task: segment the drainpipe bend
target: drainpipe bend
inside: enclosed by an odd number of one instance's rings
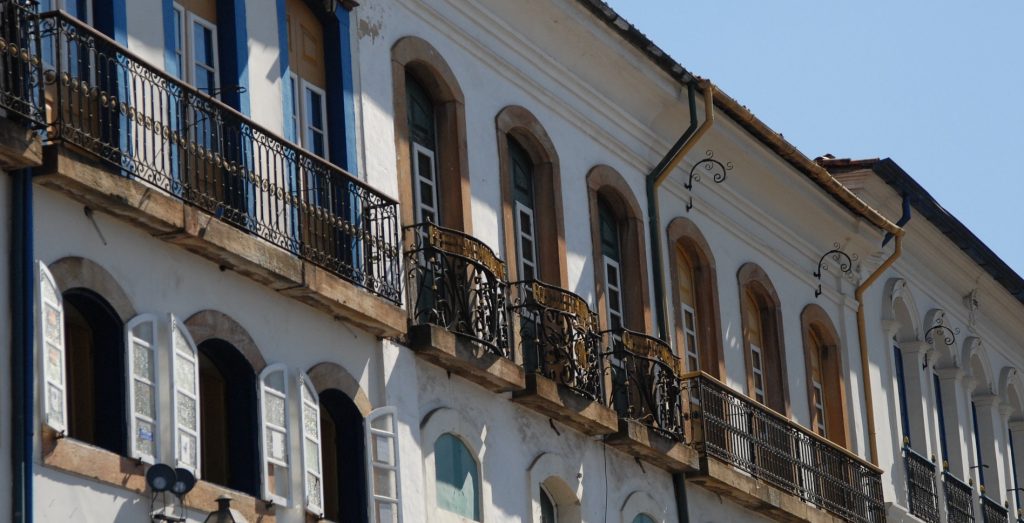
[[[663,340],[669,340],[668,332],[667,307],[665,293],[665,281],[662,264],[660,213],[656,191],[671,172],[700,139],[714,124],[714,85],[708,81],[700,81],[705,103],[705,120],[698,128],[696,109],[696,91],[698,80],[687,83],[690,124],[681,136],[659,163],[646,177],[646,187],[648,207],[649,230],[652,258],[652,269],[654,280],[654,296],[658,337]]]
[[[898,229],[893,234],[895,239],[894,250],[884,262],[856,288],[854,296],[858,304],[857,313],[857,327],[865,402],[870,460],[871,464],[878,466],[878,457],[877,434],[874,415],[873,392],[870,375],[868,347],[865,322],[865,310],[863,298],[865,292],[887,269],[891,267],[902,254],[903,229]]]

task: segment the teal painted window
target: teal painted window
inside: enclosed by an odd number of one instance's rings
[[[609,202],[605,198],[599,197],[598,202],[601,248],[602,254],[617,262],[621,261],[620,241],[619,224],[617,216]]]
[[[534,209],[534,182],[533,163],[529,155],[519,142],[510,136],[508,139],[508,148],[511,161],[513,184],[513,195],[515,201],[521,203],[530,209]]]
[[[439,507],[445,510],[475,521],[481,521],[479,497],[479,473],[476,462],[469,450],[459,439],[451,434],[444,434],[438,438],[434,444],[436,491],[436,500]]]
[[[633,519],[632,523],[655,523],[654,519],[646,514],[639,514]]]
[[[545,488],[542,486],[539,487],[540,491],[541,517],[541,523],[557,523],[557,515],[556,506],[553,500]]]
[[[412,141],[433,150],[435,149],[436,123],[434,104],[426,88],[411,75],[406,75],[406,88],[408,99],[409,127]]]

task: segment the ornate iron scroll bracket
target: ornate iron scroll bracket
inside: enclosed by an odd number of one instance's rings
[[[833,244],[833,249],[828,251],[820,257],[816,270],[813,275],[819,282],[814,293],[815,299],[823,293],[822,286],[820,282],[824,271],[834,272],[830,263],[835,265],[838,269],[838,276],[846,278],[849,282],[853,283],[855,276],[853,269],[854,262],[858,261],[859,258],[857,254],[849,255],[841,249],[841,244],[837,242]]]
[[[690,171],[688,180],[683,186],[692,193],[695,182],[700,182],[703,175],[711,176],[714,183],[719,184],[725,181],[729,171],[733,170],[733,165],[730,161],[724,163],[714,158],[714,152],[710,149],[706,151],[706,157],[694,164]],[[693,207],[693,199],[691,194],[686,206],[686,211],[689,212]]]
[[[935,320],[935,324],[924,333],[924,339],[929,344],[934,344],[936,332],[942,335],[942,342],[947,346],[953,346],[956,342],[956,337],[960,332],[960,328],[951,328],[945,325],[943,317],[940,316]],[[922,368],[927,368],[929,364],[927,354]]]

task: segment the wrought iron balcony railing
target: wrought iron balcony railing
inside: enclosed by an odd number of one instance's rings
[[[621,328],[602,332],[604,381],[608,396],[607,400],[622,419],[638,422],[680,442],[685,440],[683,428],[683,412],[680,391],[679,373],[680,363],[668,344],[656,338]]]
[[[1009,513],[1008,509],[993,499],[982,493],[980,497],[981,509],[984,523],[1009,523]]]
[[[936,466],[934,462],[912,450],[909,446],[904,446],[903,453],[907,479],[909,506],[911,514],[928,523],[938,523],[940,519],[938,501],[938,495],[936,487]]]
[[[0,107],[4,112],[5,117],[20,120],[31,128],[41,128],[46,124],[43,106],[43,82],[40,35],[36,28],[35,8],[34,3],[27,0],[2,0],[0,4]]]
[[[974,510],[973,491],[971,486],[957,478],[947,470],[943,472],[942,477],[948,523],[972,523],[975,521]]]
[[[858,522],[881,522],[885,519],[880,470],[842,448],[778,414],[704,373],[691,373],[682,378],[682,390],[688,422],[688,434],[698,450],[707,456],[729,464],[846,520]]]
[[[411,320],[417,324],[433,324],[478,342],[497,355],[513,359],[508,339],[506,266],[489,247],[469,235],[428,223],[406,226],[406,238],[412,245],[406,253],[406,263],[408,275],[408,306]]]
[[[518,343],[526,372],[535,372],[566,386],[588,399],[597,400],[602,397],[600,339],[596,314],[590,310],[586,300],[573,293],[535,280],[512,283],[511,311],[518,317],[519,329]]]
[[[2,1],[3,36],[21,41],[8,40],[3,59],[0,104],[30,120],[41,118],[45,124],[44,142],[66,144],[78,153],[109,164],[119,175],[139,180],[246,232],[284,248],[358,286],[397,304],[400,299],[398,204],[327,161],[271,133],[217,99],[146,62],[86,24],[60,11],[37,15],[19,1]]]

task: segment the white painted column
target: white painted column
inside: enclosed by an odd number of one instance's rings
[[[970,434],[973,429],[968,390],[965,386],[964,373],[960,368],[943,368],[935,371],[939,378],[944,412],[945,430],[948,452],[948,470],[957,477],[966,480],[969,475],[969,467],[973,465],[973,449],[969,446],[972,440]],[[940,448],[939,463],[943,463]]]
[[[1010,483],[1007,489],[1020,487],[1024,487],[1024,459],[1024,421],[1018,420],[1008,422],[1009,430],[1009,435],[1013,438],[1014,448],[1013,462],[1011,465],[1011,477],[1013,477],[1013,465],[1015,465],[1016,471],[1015,481]],[[1024,502],[1024,492],[1019,492],[1017,496],[1010,492],[1011,505],[1020,513],[1024,507],[1016,501],[1019,495],[1022,502]]]
[[[999,408],[999,398],[993,394],[976,395],[973,399],[976,408],[978,428],[977,434],[981,456],[981,463],[988,466],[982,471],[985,478],[983,486],[989,498],[1001,503],[1004,498],[1006,481],[1002,474],[1002,461],[1004,453],[1000,443],[1006,439],[1000,437],[999,432],[1002,432],[1003,420]]]
[[[937,449],[931,440],[933,412],[930,376],[926,380],[926,363],[930,347],[927,343],[919,342],[904,342],[899,345],[902,352],[908,412],[906,414],[910,427],[910,447],[920,454],[928,456],[938,454]]]

